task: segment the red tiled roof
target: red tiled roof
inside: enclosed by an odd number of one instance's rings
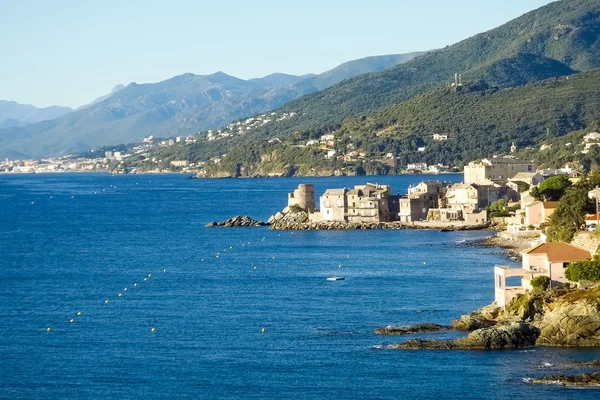
[[[591,259],[591,255],[588,251],[567,243],[557,242],[552,242],[550,243],[544,243],[522,251],[522,254],[546,254],[548,261],[553,263],[562,262],[570,262],[583,261]]]

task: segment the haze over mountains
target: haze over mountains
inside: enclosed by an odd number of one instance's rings
[[[192,134],[206,129],[217,128],[236,119],[274,109],[291,100],[322,89],[365,72],[381,71],[412,59],[424,53],[417,52],[406,54],[379,56],[350,61],[322,74],[297,76],[278,73],[261,78],[242,80],[220,72],[210,75],[183,74],[161,82],[148,84],[131,83],[125,87],[118,86],[109,94],[58,118],[24,126],[15,123],[12,128],[0,130],[0,157],[19,158],[38,158],[88,150],[99,146],[138,141],[149,135],[160,137]]]
[[[67,107],[54,106],[43,108],[38,108],[32,105],[20,104],[13,101],[8,101],[0,100],[0,128],[6,128],[22,126],[46,120],[54,119],[73,111],[71,108]]]

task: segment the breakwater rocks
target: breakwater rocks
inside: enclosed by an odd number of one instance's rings
[[[487,229],[487,225],[464,225],[456,226],[447,224],[431,223],[424,222],[418,223],[384,222],[356,222],[334,221],[310,221],[309,214],[303,211],[293,211],[287,208],[269,218],[268,223],[271,230],[381,230],[385,229],[390,230],[417,229],[438,229],[446,231],[469,230],[482,230]]]
[[[451,327],[437,324],[429,323],[423,323],[421,324],[412,325],[406,326],[389,326],[382,328],[377,329],[375,333],[379,335],[405,335],[417,333],[422,333],[435,332],[446,331],[451,330]]]
[[[268,225],[266,223],[259,221],[253,219],[247,216],[236,216],[221,222],[212,222],[206,225],[206,227],[255,227]]]

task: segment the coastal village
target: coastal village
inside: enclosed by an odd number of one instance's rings
[[[559,201],[538,200],[530,194],[545,181],[554,177],[560,177],[572,183],[578,183],[581,175],[567,167],[560,169],[538,169],[536,163],[512,158],[498,158],[470,162],[464,169],[464,181],[460,183],[448,183],[437,181],[424,181],[408,188],[408,193],[403,195],[393,195],[390,186],[370,183],[349,188],[328,189],[319,197],[318,208],[315,199],[314,185],[302,184],[288,196],[288,206],[284,211],[273,216],[269,221],[273,229],[329,229],[422,228],[440,228],[444,230],[465,229],[481,229],[489,226],[490,221],[502,228],[498,236],[507,242],[515,241],[521,245],[522,266],[518,268],[499,266],[493,267],[496,306],[506,308],[515,297],[533,292],[539,280],[545,281],[547,289],[573,285],[585,287],[588,283],[570,281],[566,272],[568,264],[591,261],[597,252],[600,242],[595,233],[599,214],[586,216],[585,226],[581,226],[572,243],[549,241],[543,229],[558,206]],[[488,218],[488,212],[494,203],[503,202],[513,211],[504,217]],[[303,224],[298,224],[290,210],[304,213],[307,217]],[[589,198],[597,201],[600,197],[600,187],[588,192]]]

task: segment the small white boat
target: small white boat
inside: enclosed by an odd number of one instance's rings
[[[328,277],[327,280],[330,281],[338,281],[345,280],[345,278],[343,277],[334,276],[332,277]]]

